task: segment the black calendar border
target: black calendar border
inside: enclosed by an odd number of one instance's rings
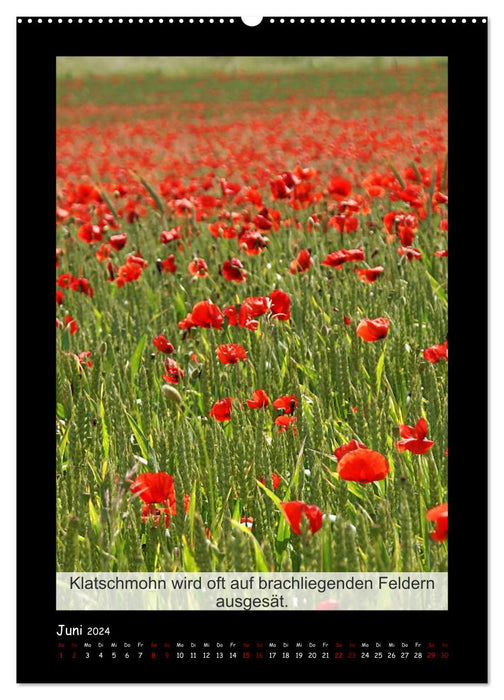
[[[375,17],[376,22],[356,22],[305,17],[305,23],[264,19],[259,27],[247,27],[239,18],[199,22],[169,23],[169,19],[129,23],[125,17],[123,23],[73,18],[73,22],[23,17],[17,28],[17,426],[17,646],[18,682],[361,682],[487,682],[487,518],[487,327],[487,25],[482,18],[446,18],[406,20]],[[467,433],[468,439],[450,438],[449,473],[450,513],[449,610],[425,612],[125,612],[56,612],[55,607],[55,504],[53,409],[55,396],[53,278],[45,274],[54,264],[54,247],[47,242],[54,223],[56,60],[57,55],[124,55],[127,46],[135,49],[128,55],[157,55],[169,48],[171,55],[210,55],[220,46],[230,55],[243,55],[244,47],[263,48],[262,55],[285,55],[302,48],[302,55],[448,55],[449,95],[450,220],[449,293],[450,297],[449,434]],[[57,664],[55,650],[57,624],[110,625],[118,638],[154,638],[165,629],[173,639],[268,641],[274,634],[279,641],[377,639],[437,640],[450,643],[450,660],[429,666],[406,664],[392,666],[351,662],[275,665],[244,661],[191,665],[118,666]],[[22,558],[26,542],[37,549],[28,571]],[[24,242],[37,239],[37,258],[26,258]],[[477,315],[473,316],[475,288],[478,296]],[[34,283],[39,293],[36,302],[32,300]]]

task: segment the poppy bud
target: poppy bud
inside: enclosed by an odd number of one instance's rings
[[[177,389],[173,386],[165,383],[162,387],[163,395],[169,400],[175,403],[180,404],[182,403],[182,398],[180,394]]]
[[[330,328],[326,325],[322,325],[320,331],[322,335],[322,336],[327,337],[330,335]]]

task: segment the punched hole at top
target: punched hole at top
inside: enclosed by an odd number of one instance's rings
[[[242,22],[246,25],[250,27],[254,27],[259,25],[262,21],[262,17],[248,16],[246,17],[241,17]]]

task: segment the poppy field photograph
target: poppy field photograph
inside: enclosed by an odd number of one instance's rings
[[[62,56],[57,58],[56,211],[56,550],[58,572],[445,572],[448,568],[448,68],[446,57],[330,56],[111,56]]]

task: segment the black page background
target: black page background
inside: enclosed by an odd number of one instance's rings
[[[26,419],[22,401],[18,401],[18,622],[18,680],[25,682],[56,681],[118,681],[123,682],[214,681],[284,682],[282,668],[262,667],[260,678],[250,662],[197,668],[171,666],[169,680],[164,669],[149,666],[148,677],[140,677],[137,668],[101,669],[57,667],[54,649],[56,624],[110,624],[115,636],[144,638],[150,630],[170,628],[172,637],[248,641],[274,638],[294,640],[335,637],[351,639],[382,639],[385,628],[389,638],[449,640],[452,653],[449,663],[428,669],[409,666],[394,667],[393,678],[387,666],[366,666],[365,677],[350,666],[338,666],[337,679],[333,668],[314,664],[308,678],[306,666],[290,664],[285,672],[290,681],[481,682],[486,679],[486,549],[485,536],[487,482],[486,477],[486,446],[478,444],[478,478],[474,479],[474,465],[465,440],[466,421],[465,396],[479,409],[471,415],[471,434],[485,436],[487,415],[485,305],[487,272],[483,263],[471,268],[470,284],[465,274],[468,243],[475,243],[474,221],[469,218],[465,204],[473,173],[477,174],[482,205],[477,224],[478,259],[486,260],[486,206],[481,184],[486,180],[487,156],[486,25],[481,23],[433,24],[395,25],[346,24],[270,24],[265,19],[259,27],[248,28],[236,17],[234,25],[164,24],[64,24],[18,24],[18,368],[29,367],[33,361],[31,346],[24,342],[22,320],[26,288],[22,241],[32,230],[21,194],[36,167],[37,186],[30,191],[30,204],[51,231],[54,218],[55,130],[55,63],[57,55],[124,55],[126,46],[134,46],[136,55],[167,53],[174,55],[212,55],[217,47],[230,55],[257,53],[287,55],[296,48],[301,55],[390,55],[449,55],[449,82],[450,229],[452,233],[449,267],[450,314],[449,429],[456,437],[450,439],[450,526],[449,611],[424,612],[252,613],[118,613],[55,613],[55,563],[54,481],[39,479],[37,525],[40,532],[38,556],[29,569],[37,574],[36,584],[22,567],[23,542],[34,527],[22,506],[23,470],[39,463],[50,472],[54,463],[53,416],[55,386],[54,357],[53,277],[44,273],[53,266],[54,246],[39,245],[38,302],[30,301],[30,316],[41,325],[37,328],[38,390],[30,394],[31,409],[39,418],[31,428],[31,441],[24,440],[22,427]],[[478,362],[467,365],[468,311],[473,308],[474,287],[479,288]],[[36,620],[37,656],[27,659],[22,625]],[[468,552],[477,554],[478,570],[466,566]],[[22,397],[27,375],[18,372],[18,395]],[[477,525],[466,516],[476,505],[480,514]],[[466,650],[477,639],[479,655],[468,657]]]

